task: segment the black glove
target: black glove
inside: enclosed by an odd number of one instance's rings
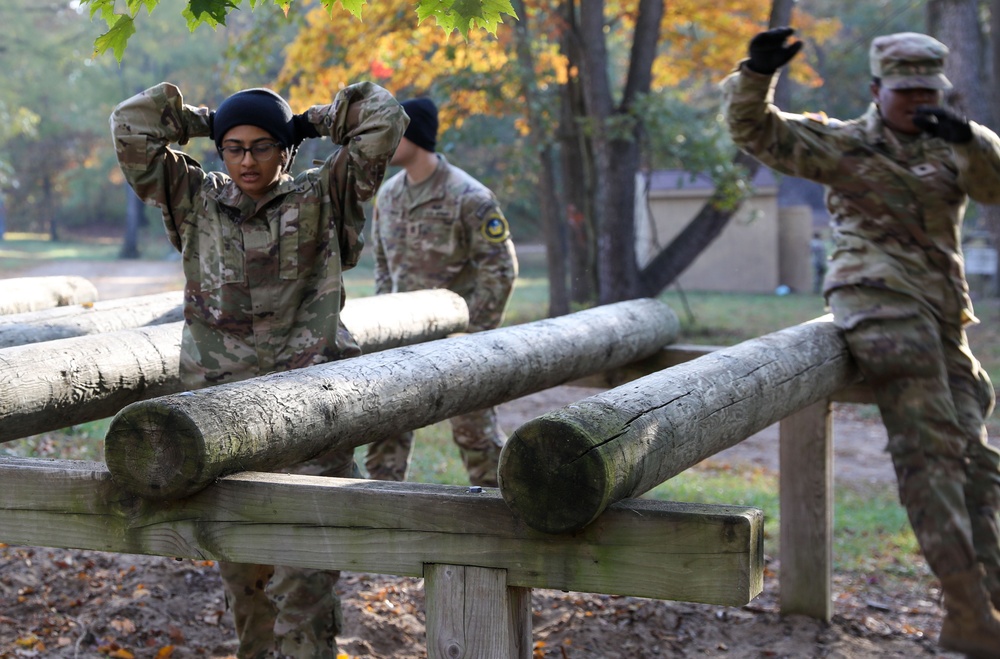
[[[762,74],[770,75],[793,58],[802,48],[803,42],[799,41],[786,45],[786,39],[794,33],[794,29],[790,27],[778,27],[758,34],[749,42],[749,59],[746,66],[752,71]]]
[[[968,119],[942,107],[922,106],[917,108],[916,112],[913,118],[913,122],[917,127],[933,136],[951,143],[964,143],[970,141],[973,135]]]
[[[214,132],[214,123],[215,111],[210,111],[208,116],[209,138],[214,141],[215,137]]]
[[[293,142],[294,146],[299,146],[304,139],[316,138],[321,137],[316,127],[308,118],[307,113],[295,114],[292,119],[294,129]]]

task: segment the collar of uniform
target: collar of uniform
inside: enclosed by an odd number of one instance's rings
[[[279,181],[266,195],[256,202],[244,193],[235,183],[232,179],[227,177],[225,184],[215,192],[215,199],[221,204],[239,209],[243,217],[249,216],[258,208],[277,197],[299,189],[297,181],[288,174],[283,172]]]
[[[867,143],[874,144],[886,142],[885,133],[887,129],[884,123],[877,105],[873,101],[862,118]]]

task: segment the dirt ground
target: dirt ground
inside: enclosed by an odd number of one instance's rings
[[[744,607],[726,607],[584,593],[536,590],[532,594],[534,657],[568,659],[641,659],[659,657],[840,657],[958,657],[935,651],[941,613],[936,582],[919,566],[920,577],[906,579],[879,574],[834,576],[834,620],[829,624],[779,613],[780,556],[768,557],[764,592]],[[230,657],[235,650],[235,637],[215,565],[211,562],[57,549],[0,545],[0,659],[19,657],[151,657]],[[347,622],[339,650],[352,658],[413,659],[426,656],[422,580],[382,575],[345,573],[339,584]],[[892,488],[893,473],[883,449],[886,436],[878,420],[846,404],[835,407],[835,474],[837,487]],[[77,274],[93,280],[103,300],[180,288],[180,263],[137,262],[114,264],[112,270],[82,261],[23,272],[18,276]],[[593,394],[594,390],[560,387],[500,406],[501,422],[510,431],[534,416]],[[712,464],[778,469],[777,429],[773,426],[711,459]]]

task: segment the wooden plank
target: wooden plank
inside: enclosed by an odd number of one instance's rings
[[[4,279],[0,288],[0,314],[16,314],[69,305],[96,302],[99,295],[94,284],[85,278],[77,276],[40,276]]]
[[[824,400],[812,404],[780,421],[780,537],[781,557],[780,580],[780,605],[783,614],[801,614],[828,622],[832,615],[833,470],[832,416],[830,403]]]
[[[138,498],[117,487],[102,463],[0,458],[0,542],[19,544],[321,568],[421,577],[426,562],[506,569],[508,586],[604,593],[741,606],[762,591],[762,513],[755,508],[677,503],[635,499],[619,502],[581,533],[552,535],[534,531],[511,514],[495,488],[474,494],[468,487],[325,478],[254,472],[228,477],[188,499],[158,502]]]
[[[530,589],[507,587],[505,570],[468,566],[432,564],[425,566],[427,651],[429,659],[530,659],[532,655],[531,630]],[[529,591],[527,598],[522,591]]]

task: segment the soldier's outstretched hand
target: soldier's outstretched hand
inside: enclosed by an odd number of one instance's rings
[[[749,43],[749,59],[747,63],[748,68],[756,73],[771,74],[791,60],[802,48],[804,42],[798,41],[788,44],[787,39],[795,32],[793,28],[787,26],[771,29],[756,35]]]
[[[919,106],[916,111],[912,121],[917,127],[933,136],[951,143],[963,143],[972,140],[972,130],[967,119],[945,108],[932,106]]]

